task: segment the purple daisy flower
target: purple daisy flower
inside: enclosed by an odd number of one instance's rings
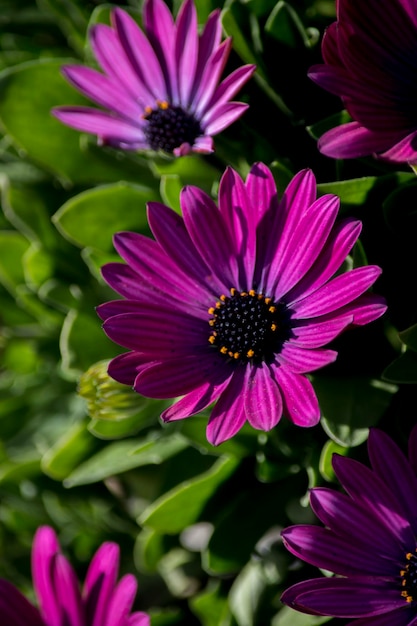
[[[75,572],[66,558],[62,555],[56,535],[52,528],[45,526],[39,528],[35,535],[32,551],[32,568],[34,585],[40,608],[36,608],[8,581],[0,579],[0,607],[1,623],[5,626],[150,626],[150,617],[142,612],[130,613],[136,593],[137,584],[133,575],[127,574],[117,583],[119,563],[119,547],[112,542],[103,543],[94,556],[88,569],[82,592],[80,591]]]
[[[374,154],[392,162],[406,162],[417,163],[417,114],[416,110],[417,86],[415,78],[417,73],[417,3],[413,0],[386,0],[382,9],[380,0],[368,0],[361,2],[354,0],[337,0],[337,21],[326,30],[322,45],[322,52],[325,65],[316,65],[310,69],[309,76],[323,88],[341,97],[348,112],[354,121],[344,124],[325,133],[319,140],[319,149],[323,154],[336,158],[353,158]]]
[[[348,624],[359,626],[410,626],[417,623],[417,429],[415,427],[409,439],[409,460],[405,457],[395,443],[382,431],[371,429],[368,444],[371,469],[352,459],[333,455],[333,469],[348,495],[326,488],[314,488],[311,492],[311,506],[325,527],[304,525],[290,527],[282,532],[285,545],[297,557],[311,564],[335,573],[335,577],[324,577],[298,583],[284,592],[282,601],[297,610],[305,613],[355,619]]]
[[[231,37],[221,43],[220,11],[216,10],[209,17],[202,33],[198,33],[196,8],[192,0],[185,0],[175,21],[163,0],[146,0],[143,11],[144,33],[130,15],[120,8],[115,8],[111,15],[112,27],[102,24],[94,25],[90,32],[91,45],[95,56],[104,73],[83,66],[71,65],[63,67],[63,74],[78,90],[107,111],[89,107],[78,106],[56,107],[52,113],[64,123],[78,130],[96,134],[101,142],[119,148],[131,150],[159,150],[181,156],[191,152],[209,153],[213,151],[213,137],[241,116],[249,105],[230,101],[256,69],[254,65],[246,65],[237,69],[218,84],[231,50]]]
[[[199,412],[217,400],[208,423],[207,436],[211,443],[218,444],[234,435],[247,420],[255,429],[268,430],[275,426],[284,412],[295,424],[308,427],[317,424],[320,414],[317,398],[306,374],[334,361],[338,353],[323,347],[349,325],[363,325],[382,315],[386,307],[383,299],[366,292],[382,271],[377,266],[361,267],[336,276],[360,233],[361,223],[351,218],[336,223],[340,199],[331,194],[317,199],[314,174],[308,169],[296,175],[279,200],[271,171],[264,164],[255,164],[244,182],[232,168],[227,169],[220,182],[218,207],[204,191],[191,185],[183,189],[180,197],[183,218],[161,203],[149,202],[148,220],[155,239],[129,232],[117,234],[114,239],[115,247],[127,264],[111,263],[103,267],[103,275],[108,284],[126,299],[109,302],[97,308],[107,334],[113,341],[131,350],[110,361],[109,374],[118,381],[132,386],[142,395],[161,399],[185,396],[161,414],[165,421],[183,419]]]

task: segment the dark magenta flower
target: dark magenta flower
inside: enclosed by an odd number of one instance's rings
[[[302,525],[288,528],[282,532],[285,545],[297,557],[313,565],[335,573],[335,577],[323,577],[298,583],[284,592],[282,601],[297,610],[306,613],[355,619],[348,624],[359,626],[410,626],[417,623],[417,429],[415,427],[409,439],[409,460],[405,457],[395,443],[382,431],[371,429],[368,444],[371,468],[351,459],[333,455],[333,468],[347,495],[328,488],[314,488],[311,492],[311,507],[325,527]]]
[[[341,97],[348,112],[354,121],[344,124],[325,133],[319,140],[319,149],[323,154],[336,158],[352,158],[374,154],[390,161],[417,163],[417,5],[414,0],[386,0],[382,5],[380,0],[368,0],[361,2],[354,0],[337,0],[337,21],[326,30],[322,45],[322,52],[325,65],[312,66],[308,75],[323,88]]]
[[[137,584],[133,575],[127,574],[117,582],[119,563],[119,547],[112,542],[103,543],[94,556],[89,566],[82,591],[79,587],[75,572],[66,558],[62,555],[56,535],[52,528],[45,526],[39,528],[35,535],[32,551],[32,569],[34,586],[39,605],[39,611],[26,599],[17,588],[7,581],[0,579],[0,622],[6,626],[150,626],[150,617],[142,612],[131,612],[136,593]]]
[[[255,429],[268,430],[277,424],[283,412],[298,426],[317,425],[320,414],[317,398],[306,374],[335,360],[337,352],[322,348],[348,326],[365,324],[380,316],[386,308],[383,299],[366,292],[381,273],[377,266],[361,267],[336,276],[360,233],[361,223],[348,218],[336,223],[340,199],[331,194],[316,199],[316,183],[312,171],[306,170],[296,175],[279,201],[272,172],[264,164],[255,164],[244,182],[232,168],[227,169],[220,182],[218,207],[204,191],[192,186],[183,189],[180,196],[183,218],[161,203],[149,202],[148,220],[155,239],[129,232],[116,234],[115,247],[127,264],[111,263],[103,267],[104,278],[112,288],[125,298],[101,305],[97,311],[105,321],[104,330],[110,338],[131,351],[113,359],[109,367],[110,375],[145,396],[162,399],[185,396],[161,414],[165,421],[182,419],[198,413],[215,401],[207,429],[207,439],[215,445],[233,436],[247,420]]]
[[[115,8],[111,13],[112,27],[102,24],[95,25],[90,32],[91,45],[95,56],[104,73],[83,66],[69,65],[62,69],[67,80],[90,99],[105,109],[78,106],[58,107],[53,110],[54,115],[64,123],[76,129],[97,135],[102,143],[129,150],[160,150],[180,156],[193,152],[209,153],[213,151],[213,137],[242,115],[249,105],[231,100],[256,69],[253,65],[241,66],[219,83],[232,46],[230,37],[221,43],[220,11],[216,10],[209,17],[202,33],[198,34],[197,15],[193,0],[185,0],[175,21],[163,0],[146,0],[143,11],[143,32],[130,15],[120,8]]]

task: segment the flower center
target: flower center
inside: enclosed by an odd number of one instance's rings
[[[157,101],[158,108],[154,109],[147,107],[143,116],[148,122],[144,130],[145,135],[151,149],[156,151],[161,150],[169,153],[173,153],[174,149],[179,147],[184,143],[188,143],[192,146],[196,138],[202,134],[202,130],[200,124],[193,116],[186,112],[181,107],[171,106],[166,102]]]
[[[212,331],[208,341],[223,354],[228,357],[245,362],[259,363],[263,361],[271,362],[276,354],[281,350],[282,344],[290,336],[288,315],[284,305],[274,303],[271,298],[251,290],[247,292],[239,292],[232,287],[229,296],[222,295],[213,307],[207,310],[212,317],[209,322]]]
[[[401,579],[402,577],[401,583],[402,589],[401,594],[405,599],[409,603],[417,600],[417,548],[414,553],[407,553],[406,555],[407,563],[404,568],[400,571]]]

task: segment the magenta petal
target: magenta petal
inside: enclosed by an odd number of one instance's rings
[[[318,145],[320,151],[327,156],[340,159],[362,157],[377,152],[386,151],[392,143],[398,141],[398,134],[390,135],[387,133],[381,133],[369,130],[365,128],[356,122],[350,122],[326,132],[320,139]]]
[[[394,443],[391,438],[381,431],[375,429],[371,429],[368,441],[368,447],[369,457],[374,471],[389,488],[398,500],[398,505],[403,511],[417,535],[417,498],[410,498],[411,493],[417,493],[417,478],[406,458]]]
[[[335,361],[337,357],[337,352],[330,350],[314,350],[301,348],[295,345],[290,342],[286,342],[283,347],[281,352],[277,358],[289,371],[299,374],[311,372],[327,365]]]
[[[222,382],[214,384],[212,383],[205,383],[193,391],[190,392],[162,413],[161,418],[166,422],[183,419],[200,412],[216,400],[222,393],[229,383],[233,374],[233,370],[228,372],[228,374]]]
[[[67,560],[63,555],[58,554],[54,562],[53,573],[53,583],[56,590],[56,594],[60,602],[62,613],[62,624],[67,624],[71,626],[84,626],[85,622],[84,609],[82,601],[77,578],[73,569]]]
[[[417,130],[413,130],[413,132],[409,134],[404,138],[399,141],[391,148],[382,152],[380,157],[393,162],[402,163],[406,162],[416,164],[417,162]]]
[[[185,0],[179,11],[177,19],[176,50],[175,49],[178,72],[178,79],[180,100],[185,107],[188,108],[195,78],[198,56],[198,43],[197,16],[195,6],[193,0]]]
[[[2,623],[6,626],[46,626],[41,617],[38,610],[21,594],[19,590],[6,580],[0,579],[0,612]]]
[[[202,126],[207,134],[211,135],[215,135],[219,133],[238,119],[247,110],[249,105],[238,102],[229,102],[218,105],[212,108],[209,113],[202,120]]]
[[[151,620],[150,616],[145,613],[141,612],[136,612],[131,615],[127,621],[127,625],[125,626],[151,626]]]
[[[123,384],[133,387],[134,382],[140,367],[144,365],[144,363],[148,363],[147,357],[143,357],[137,352],[129,352],[124,354],[119,355],[112,360],[109,365],[108,370],[109,375],[117,381]]]
[[[232,47],[232,42],[230,38],[224,41],[213,53],[207,62],[200,80],[199,87],[194,97],[194,109],[197,114],[203,118],[204,114],[211,110],[208,106],[224,68]]]
[[[404,601],[395,587],[386,581],[363,576],[359,576],[351,579],[342,578],[318,579],[301,583],[291,588],[287,593],[282,596],[282,601],[302,610],[307,607],[309,613],[349,618],[379,615],[397,609],[406,608]]]
[[[53,115],[62,122],[78,130],[95,134],[106,139],[127,144],[132,144],[132,149],[136,149],[140,146],[146,146],[145,138],[142,130],[138,127],[133,126],[125,120],[119,119],[105,112],[88,107],[75,106],[71,107],[57,107],[52,110]]]
[[[137,589],[137,583],[135,578],[133,575],[127,574],[119,581],[114,590],[111,597],[103,626],[125,626],[129,617],[135,597]]]
[[[179,92],[177,72],[175,61],[175,49],[176,27],[171,13],[163,0],[146,0],[144,6],[143,19],[147,35],[158,58],[167,82],[168,95],[174,105],[179,102]]]
[[[247,378],[244,396],[243,400],[247,419],[252,426],[259,430],[269,431],[278,423],[282,415],[282,399],[278,385],[270,368],[265,363],[261,366],[254,366],[247,369]]]
[[[37,531],[33,540],[32,555],[32,574],[34,586],[39,603],[41,615],[47,624],[61,624],[62,616],[60,599],[56,596],[53,575],[54,562],[60,551],[60,547],[54,530],[50,527],[46,526],[41,526]]]
[[[353,315],[346,315],[329,320],[306,320],[304,326],[300,320],[300,325],[295,326],[292,330],[293,336],[290,341],[286,343],[284,347],[292,345],[308,349],[317,348],[321,347],[336,338],[349,324],[353,323]]]
[[[92,626],[101,626],[105,624],[110,602],[117,578],[119,566],[119,547],[114,543],[107,542],[102,544],[95,554],[88,569],[85,581],[83,592],[86,616],[86,623]]]
[[[244,408],[244,404],[241,397],[241,392],[246,373],[246,368],[242,367],[236,369],[229,383],[218,400],[211,414],[206,432],[208,441],[214,445],[218,445],[234,436],[242,427],[246,420],[246,414]]]
[[[306,376],[291,372],[284,366],[279,366],[273,371],[280,387],[284,401],[284,412],[291,420],[294,424],[304,427],[310,427],[316,425],[320,419],[320,410],[315,392],[310,382]]]

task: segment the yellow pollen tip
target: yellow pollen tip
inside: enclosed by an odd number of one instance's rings
[[[217,309],[220,309],[222,305],[222,303],[218,301],[217,301],[215,305],[216,310]]]
[[[228,352],[227,348],[224,346],[223,345],[220,349],[220,352],[223,354],[227,354]]]
[[[276,312],[276,307],[274,306],[270,306],[268,310],[269,310],[270,313],[272,313]]]
[[[235,288],[231,288],[230,291],[230,292],[232,296],[236,295],[237,291]]]
[[[272,299],[269,297],[267,298],[265,298],[265,304],[268,305],[271,303]]]
[[[255,297],[256,293],[254,290],[250,290],[249,293],[249,294],[251,297]]]
[[[277,325],[274,323],[270,325],[272,326],[270,327],[273,332],[275,332],[277,329]]]
[[[215,313],[215,309],[214,307],[210,307],[208,310],[208,312],[211,316],[212,315]]]
[[[245,297],[249,294],[247,292],[243,291],[239,294],[243,297]]]
[[[211,319],[210,321],[209,319],[209,324],[210,326],[214,326],[216,322],[214,321],[216,320]]]
[[[235,352],[233,355],[233,356],[234,359],[238,359],[240,357],[240,353],[239,352]]]
[[[163,110],[167,110],[169,107],[169,103],[166,101],[157,101],[157,104],[159,108]]]
[[[266,299],[265,298],[264,294],[261,293],[257,295],[259,301],[260,300]]]
[[[413,555],[412,553],[407,553],[406,556],[407,561],[408,560],[412,560],[410,559],[414,556]]]
[[[255,354],[253,350],[251,348],[249,351],[248,349],[247,355],[246,353],[247,358],[252,358],[254,355]]]
[[[216,343],[215,342],[215,337],[216,336],[212,335],[208,338],[208,341],[212,344]]]
[[[223,294],[220,296],[220,300],[223,302],[225,302],[227,300],[227,296]]]
[[[151,106],[146,106],[143,115],[142,113],[142,118],[145,119],[151,114],[153,110]]]

